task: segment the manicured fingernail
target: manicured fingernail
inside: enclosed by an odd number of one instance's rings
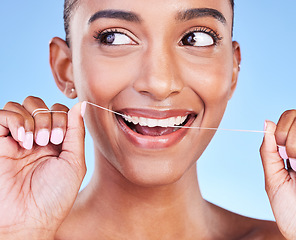
[[[81,108],[81,113],[82,119],[84,117],[86,109],[87,102],[85,100],[83,103],[82,101]]]
[[[25,138],[25,131],[24,127],[20,127],[18,130],[18,139],[20,142],[24,142]]]
[[[278,146],[278,150],[279,154],[280,155],[282,159],[288,159],[288,156],[286,151],[286,147],[282,146]]]
[[[31,150],[33,146],[33,133],[31,132],[27,132],[25,135],[23,145],[24,148],[28,150]]]
[[[290,163],[291,167],[295,172],[296,170],[296,159],[292,158],[289,158]]]
[[[45,129],[42,129],[38,131],[36,138],[36,143],[40,146],[44,146],[48,145],[49,141],[49,135],[50,137],[49,131]]]
[[[64,138],[64,133],[62,129],[60,128],[56,128],[52,130],[51,136],[50,140],[53,144],[58,145],[62,143]]]
[[[268,130],[267,129],[267,121],[265,121],[264,124],[264,131]]]

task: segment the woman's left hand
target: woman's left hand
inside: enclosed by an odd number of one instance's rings
[[[296,110],[290,110],[283,113],[277,125],[275,123],[268,121],[266,123],[266,131],[260,151],[265,175],[265,186],[271,205],[278,227],[286,239],[296,240],[296,172],[293,170],[296,170]],[[288,159],[286,168],[284,160]]]

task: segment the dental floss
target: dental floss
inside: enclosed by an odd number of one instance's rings
[[[189,127],[183,126],[177,127],[179,126],[175,126],[172,128],[177,128],[196,129],[204,130],[223,131],[239,132],[256,133],[272,133],[268,131],[249,130],[231,129],[216,128],[200,127]],[[62,113],[67,114],[67,112],[63,111],[56,111],[40,108],[39,109],[35,109],[32,113],[33,118],[34,117],[39,114],[42,113]],[[93,103],[86,101],[84,102],[87,103],[87,104],[101,109],[115,114],[121,116],[125,118],[129,118],[130,117],[120,113],[119,113],[109,109]]]
[[[176,126],[172,127],[175,128],[180,128],[193,129],[210,130],[230,131],[235,132],[241,132],[258,133],[272,133],[267,131],[249,130],[231,129],[216,128],[198,127],[190,127],[182,126],[180,127]],[[86,101],[86,103],[93,106],[110,112],[121,116],[127,118],[129,118],[130,117],[125,115],[114,111],[103,107],[93,103],[89,102]]]

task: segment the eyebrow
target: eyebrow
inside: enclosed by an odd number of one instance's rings
[[[226,19],[222,13],[215,9],[209,8],[195,8],[193,9],[189,9],[182,12],[179,12],[176,17],[177,22],[178,21],[188,21],[195,18],[210,17],[212,17],[224,24],[226,23]],[[130,22],[140,23],[141,19],[136,13],[119,10],[114,10],[110,9],[112,10],[105,10],[99,11],[92,15],[89,20],[88,23],[90,24],[96,20],[102,18],[120,19],[123,20]]]
[[[189,9],[178,13],[176,19],[178,21],[188,21],[192,19],[204,17],[212,17],[224,24],[226,23],[226,19],[222,13],[215,9],[209,8],[195,8],[193,9]]]
[[[109,18],[125,20],[125,21],[138,23],[141,22],[141,19],[136,13],[123,11],[117,10],[102,10],[104,11],[99,11],[92,15],[89,20],[88,23],[90,24],[96,20],[102,18]]]

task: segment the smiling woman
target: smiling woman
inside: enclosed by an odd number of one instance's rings
[[[289,239],[294,239],[295,211],[293,205],[295,198],[293,189],[295,174],[288,163],[286,169],[282,158],[296,159],[295,138],[295,111],[288,111],[283,114],[277,126],[271,122],[266,123],[266,134],[261,150],[266,179],[266,187],[277,223],[245,217],[226,210],[204,200],[198,182],[196,165],[215,133],[212,129],[217,129],[236,88],[241,59],[240,45],[232,40],[233,30],[233,1],[183,0],[146,1],[142,0],[75,0],[65,2],[64,18],[65,22],[66,40],[56,37],[50,41],[50,64],[55,81],[59,89],[70,99],[79,98],[79,103],[69,110],[65,105],[55,104],[50,108],[38,97],[27,97],[22,105],[14,102],[8,102],[0,112],[0,213],[0,239],[185,239],[284,239],[280,231]],[[95,162],[94,172],[89,184],[78,194],[86,170],[84,146],[84,121],[94,142]],[[277,145],[281,146],[280,156]]]
[[[235,89],[240,58],[239,45],[231,42],[232,10],[227,0],[225,4],[200,4],[192,5],[188,3],[187,9],[180,12],[183,7],[182,3],[172,5],[167,3],[159,4],[159,9],[168,9],[160,13],[150,8],[141,14],[138,9],[145,8],[145,3],[134,3],[126,10],[125,4],[116,3],[117,11],[109,4],[101,10],[91,13],[87,2],[81,2],[76,10],[71,27],[71,53],[64,51],[64,41],[56,38],[52,41],[51,50],[52,55],[51,62],[57,83],[64,93],[72,83],[77,90],[80,101],[85,100],[133,117],[147,119],[147,121],[183,117],[188,118],[187,126],[204,127],[218,127],[228,101]],[[99,112],[95,109],[88,109],[85,119],[91,134],[100,149],[96,154],[104,158],[131,182],[142,185],[160,185],[172,183],[181,178],[195,163],[214,134],[212,131],[192,131],[184,129],[154,137],[158,133],[169,132],[159,128],[157,129],[138,124],[131,128],[121,119],[107,112]],[[72,55],[70,67],[74,69],[72,80],[63,75],[69,71],[63,66]],[[199,46],[201,42],[196,42],[196,34],[206,42],[205,46]],[[123,34],[125,40],[129,38],[132,44],[120,43]],[[193,141],[200,147],[193,149],[189,143]],[[102,3],[96,3],[99,10]],[[179,161],[180,157],[187,161]],[[204,39],[210,39],[209,44]],[[221,61],[226,57],[228,61]],[[213,72],[213,65],[217,66]]]

